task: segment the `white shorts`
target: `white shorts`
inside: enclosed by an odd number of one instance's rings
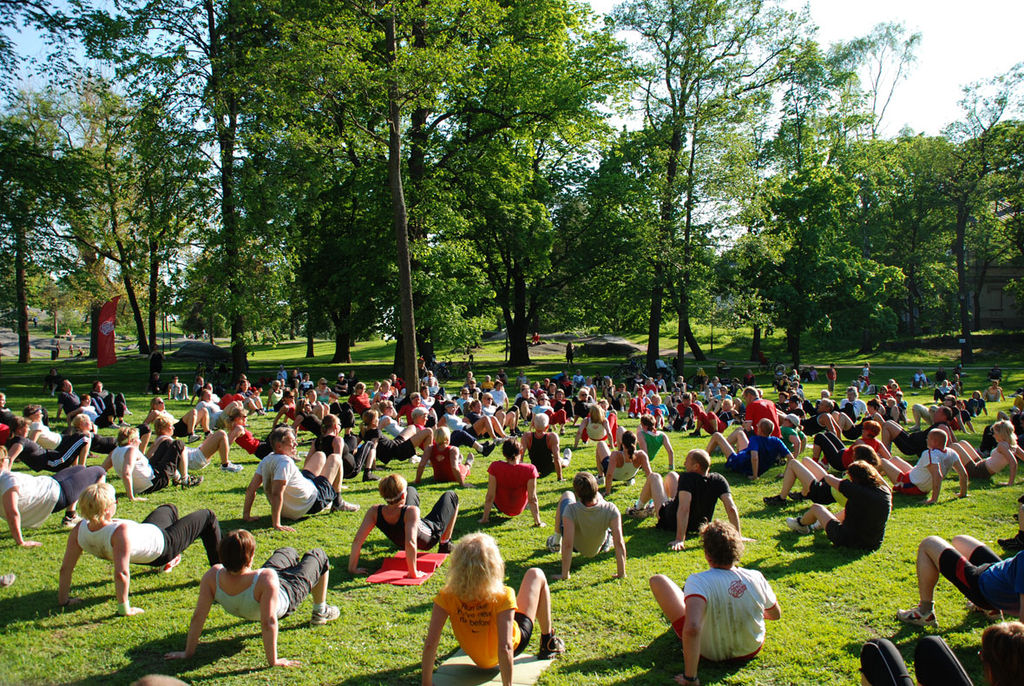
[[[200,447],[186,447],[185,454],[187,461],[189,470],[200,470],[206,467],[209,463],[209,458],[205,457]]]

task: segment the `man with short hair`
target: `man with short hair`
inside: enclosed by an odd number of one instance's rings
[[[672,551],[683,551],[687,533],[695,533],[713,518],[716,505],[719,499],[725,508],[729,520],[738,533],[741,529],[737,506],[732,497],[728,482],[720,473],[710,473],[710,458],[706,451],[695,449],[686,454],[683,473],[670,472],[663,478],[655,472],[650,475],[641,493],[640,502],[654,501],[651,506],[626,512],[631,516],[643,517],[657,513],[656,528],[676,533],[675,539],[668,544]]]
[[[614,546],[616,553],[617,570],[612,578],[625,578],[626,549],[622,531],[620,512],[614,504],[601,498],[597,481],[590,472],[578,472],[573,479],[573,490],[564,492],[559,502],[555,522],[555,533],[550,536],[547,543],[548,549],[553,552],[561,552],[562,572],[553,579],[569,580],[573,552],[577,551],[587,557],[594,557]]]
[[[701,656],[714,661],[745,660],[753,657],[760,651],[765,639],[765,620],[778,620],[782,615],[773,590],[760,572],[737,567],[744,548],[739,532],[730,524],[716,520],[702,527],[701,538],[709,570],[689,575],[685,583],[685,591],[665,575],[654,575],[649,582],[656,601],[682,643],[685,671],[674,679],[681,684],[699,684],[697,673]]]
[[[272,431],[268,439],[274,451],[262,459],[246,491],[242,517],[246,521],[254,521],[251,511],[257,491],[262,484],[271,508],[271,523],[274,528],[281,531],[294,532],[294,528],[281,524],[282,516],[293,520],[325,510],[352,512],[359,509],[358,505],[346,502],[340,495],[342,476],[342,466],[338,455],[325,456],[319,452],[312,453],[307,459],[301,471],[296,467],[297,445],[295,434],[291,427],[279,426]]]

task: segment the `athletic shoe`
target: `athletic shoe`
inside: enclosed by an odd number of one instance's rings
[[[174,558],[163,566],[162,570],[164,573],[168,573],[176,567],[180,563],[182,559],[180,554]]]
[[[688,437],[693,438],[697,438],[701,437],[701,434],[700,429],[689,434],[688,433]]]
[[[600,473],[597,477],[597,482],[598,486],[604,486],[605,480],[605,475]]]
[[[1007,550],[1017,550],[1024,549],[1024,531],[1016,533],[1016,535],[1010,538],[998,539],[997,541],[1000,546]]]
[[[639,519],[643,519],[654,515],[654,507],[653,503],[650,503],[642,508],[638,505],[631,506],[626,512],[627,516]]]
[[[331,512],[336,512],[340,511],[345,512],[354,512],[359,510],[360,506],[358,504],[346,502],[339,494],[334,500],[331,507]]]
[[[554,656],[565,652],[566,648],[564,641],[559,637],[552,634],[548,636],[547,641],[543,640],[537,655],[538,659],[549,659]]]
[[[965,607],[968,613],[980,613],[991,619],[1001,619],[1003,614],[1002,611],[995,609],[986,609],[978,606],[969,600],[965,602]]]
[[[194,434],[189,435],[187,439],[187,443],[192,443],[198,440],[199,436],[198,435],[193,433]]]
[[[14,573],[11,573],[0,576],[0,588],[11,586],[16,580],[16,576]]]
[[[203,477],[198,475],[188,475],[186,478],[178,477],[174,483],[182,488],[189,488],[200,485],[203,481]]]
[[[371,470],[364,471],[362,481],[364,482],[375,481],[379,481],[380,477]]]
[[[773,495],[762,498],[765,505],[774,506],[784,505],[787,504],[787,500],[778,495]]]
[[[902,622],[919,626],[927,626],[938,627],[937,620],[934,611],[930,613],[926,616],[922,614],[919,608],[915,607],[905,610],[898,610],[896,614],[898,620]]]
[[[323,611],[318,610],[314,607],[311,620],[311,625],[316,626],[323,625],[330,621],[337,620],[340,616],[340,611],[337,606],[327,605]]]
[[[472,467],[473,463],[474,463],[475,459],[473,455],[470,455],[465,459],[464,464],[469,467]]]
[[[417,455],[413,455],[409,460],[411,465],[418,465],[420,462],[422,458],[421,457]]]
[[[561,535],[556,533],[551,535],[547,538],[546,545],[547,549],[551,552],[555,553],[560,552],[561,548]]]
[[[225,472],[234,473],[241,472],[244,466],[229,462],[221,465],[221,470]]]
[[[796,502],[801,502],[808,498],[802,494],[803,493],[798,491],[796,492],[791,492],[788,497],[791,501]]]
[[[569,466],[572,456],[572,450],[568,447],[563,450],[562,458],[561,462],[563,467]]]
[[[446,541],[440,542],[438,546],[438,553],[443,554],[450,554],[452,545],[450,540]]]
[[[811,530],[809,526],[801,524],[797,518],[793,517],[789,517],[785,520],[788,527],[799,534],[810,534]]]
[[[81,521],[81,517],[76,514],[65,514],[62,520],[62,526],[68,529],[72,528],[76,525]]]

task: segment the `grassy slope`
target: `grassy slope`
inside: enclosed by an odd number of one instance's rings
[[[264,559],[276,546],[325,547],[334,567],[329,598],[342,607],[342,620],[326,627],[308,628],[309,602],[282,623],[279,654],[303,660],[302,670],[265,670],[258,626],[213,610],[196,657],[186,662],[164,663],[162,653],[182,648],[205,559],[200,548],[191,548],[171,575],[134,568],[132,598],[148,612],[136,618],[114,617],[110,564],[84,556],[74,577],[74,593],[85,599],[85,605],[65,613],[56,606],[56,578],[66,536],[56,515],[31,536],[44,544],[40,549],[16,549],[7,533],[0,534],[0,572],[18,571],[18,584],[0,592],[0,683],[92,682],[101,678],[123,683],[149,672],[172,673],[193,683],[417,683],[419,656],[432,598],[444,581],[441,573],[419,588],[373,587],[345,573],[349,545],[361,517],[353,515],[321,515],[299,522],[296,536],[273,532],[268,525],[268,507],[261,495],[256,507],[257,558]],[[973,486],[969,500],[955,500],[955,483],[947,482],[939,505],[927,508],[899,497],[883,549],[867,556],[833,549],[823,536],[799,537],[785,529],[782,519],[801,510],[796,505],[766,511],[760,499],[774,490],[777,470],[756,484],[730,477],[746,534],[756,539],[747,549],[743,565],[761,570],[773,584],[783,609],[783,620],[770,624],[766,649],[747,667],[701,665],[702,682],[726,684],[848,684],[857,680],[857,658],[862,641],[874,636],[889,636],[909,655],[920,632],[898,625],[893,612],[916,601],[913,561],[918,540],[931,533],[948,537],[967,530],[989,543],[1013,530],[1013,510],[1019,487]],[[573,579],[553,586],[557,626],[571,649],[542,677],[542,683],[661,684],[682,669],[680,649],[648,592],[646,580],[652,573],[666,573],[678,581],[707,567],[695,543],[682,553],[667,553],[668,534],[653,530],[653,521],[625,521],[629,578],[613,581],[614,561],[610,555],[575,563]],[[255,462],[235,447],[231,458],[246,465],[246,471],[232,476],[208,467],[204,485],[191,491],[167,490],[143,503],[121,503],[120,516],[141,520],[159,502],[174,502],[182,511],[211,506],[226,530],[240,526],[242,496]],[[557,572],[557,556],[543,548],[559,493],[567,486],[547,479],[539,486],[545,529],[533,530],[524,516],[510,520],[494,517],[486,530],[497,538],[507,562],[508,584],[517,586],[525,569],[538,565],[550,575]],[[936,597],[942,634],[981,683],[975,647],[986,621],[966,615],[960,596],[943,581]],[[81,385],[98,375],[113,389],[126,391],[137,415],[143,410],[144,361],[126,361],[98,373],[89,362],[65,363],[61,371]],[[256,372],[271,372],[281,362],[324,374],[338,371],[328,363],[331,344],[319,344],[315,361],[298,360],[304,348],[296,343],[258,351]],[[40,397],[37,384],[48,364],[20,367],[4,363],[0,384],[14,409]],[[462,509],[456,535],[476,530],[484,493],[486,463],[476,465],[472,480],[479,487],[461,491]],[[372,378],[384,370],[391,346],[362,344],[355,353],[362,378]],[[373,534],[363,553],[370,567],[393,551],[382,536]],[[376,502],[375,488],[354,481],[345,497],[366,507]],[[640,484],[617,487],[611,499],[624,510],[639,494]],[[593,448],[575,451],[572,469],[593,469]],[[671,434],[678,453],[705,442]],[[428,506],[445,487],[428,482],[421,490]],[[1004,382],[1006,389],[1024,385],[1024,374],[1015,369]],[[188,377],[194,366],[169,362],[164,369]],[[614,362],[586,360],[587,371],[606,372]],[[878,368],[877,375],[893,374],[907,385],[909,371]],[[500,343],[476,357],[500,360]],[[450,632],[445,633],[442,656],[456,646]],[[256,434],[266,432],[269,420],[252,421]],[[549,360],[537,369],[557,370],[560,360]],[[414,468],[405,465],[398,470],[411,478]],[[665,457],[660,455],[655,468],[665,471]],[[716,456],[713,469],[722,469],[722,457]],[[171,409],[179,414],[185,406],[176,402]]]

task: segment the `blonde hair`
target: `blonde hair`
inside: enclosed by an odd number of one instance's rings
[[[151,399],[150,404],[150,409],[153,410],[155,409],[157,405],[163,403],[163,398],[159,396],[156,396]]]
[[[128,445],[131,441],[139,439],[139,433],[137,428],[130,426],[123,426],[118,430],[117,437],[117,444],[122,447]]]
[[[98,522],[111,506],[116,505],[116,499],[114,487],[104,481],[88,486],[79,498],[77,508],[80,514],[91,522]]]
[[[84,427],[92,422],[89,416],[83,413],[77,415],[71,420],[70,424],[73,429],[79,433],[88,433]]]
[[[589,420],[595,422],[601,423],[605,420],[604,412],[598,404],[592,404],[589,409]]]
[[[227,405],[222,413],[218,417],[217,426],[211,428],[217,429],[222,423],[226,426],[232,424],[238,419],[242,417],[247,417],[248,411],[239,401],[233,401]]]
[[[159,434],[173,433],[173,429],[175,422],[173,416],[166,412],[158,412],[153,422],[154,430]]]
[[[1001,437],[1008,442],[1011,448],[1017,445],[1016,435],[1012,423],[1006,420],[1002,420],[992,424],[992,433]]]
[[[442,590],[447,592],[468,603],[484,601],[504,595],[504,562],[493,538],[487,534],[477,532],[465,536],[458,541],[451,554],[446,582]]]
[[[450,445],[451,435],[449,428],[445,426],[434,430],[433,440],[436,445],[441,445],[446,446]]]

